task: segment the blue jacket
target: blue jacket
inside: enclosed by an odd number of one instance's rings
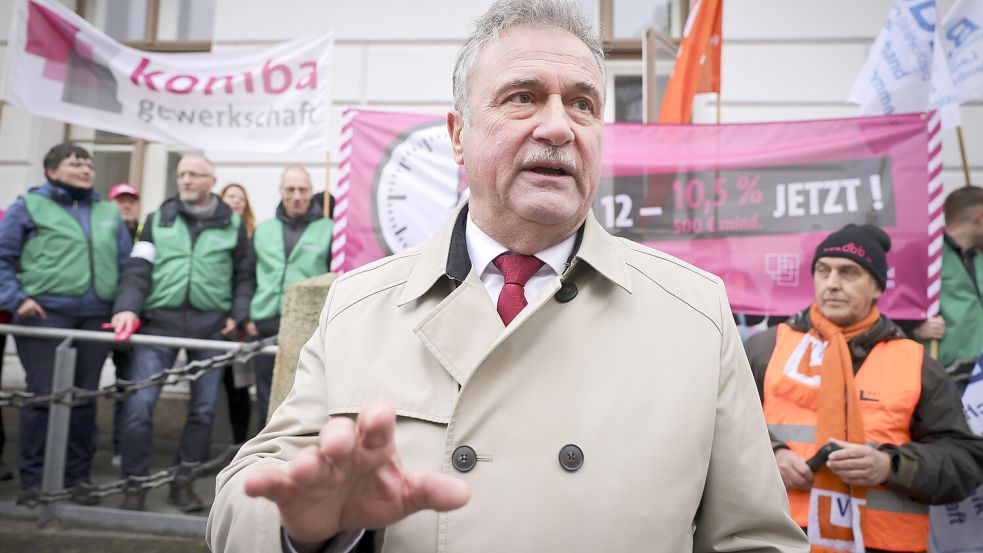
[[[37,230],[23,199],[19,198],[9,209],[0,223],[0,309],[15,313],[20,305],[28,298],[17,277],[17,265],[25,243],[33,237]],[[112,303],[100,300],[96,295],[92,286],[81,296],[47,295],[32,298],[46,310],[77,317],[109,317],[112,313]],[[31,188],[28,192],[46,196],[63,206],[78,220],[87,236],[92,235],[89,227],[91,202],[99,199],[98,193],[93,192],[89,200],[84,200],[75,205],[69,193],[50,182],[46,182],[39,187]],[[118,228],[118,262],[120,272],[129,256],[133,243],[126,225],[121,223]]]

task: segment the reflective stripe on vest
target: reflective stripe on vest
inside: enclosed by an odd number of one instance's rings
[[[768,424],[768,429],[772,439],[784,442],[794,442],[811,444],[815,442],[816,430],[815,426],[805,425],[783,424]]]
[[[82,225],[66,208],[50,198],[36,193],[29,193],[24,196],[25,205],[36,228],[34,236],[24,244],[20,260],[20,284],[30,298],[48,294],[71,296],[81,296],[92,286],[97,297],[105,301],[112,301],[115,295],[118,279],[118,227],[121,222],[116,208],[111,202],[97,201],[91,203],[89,209],[89,221],[90,237],[86,236]]]
[[[911,419],[921,393],[922,345],[910,340],[900,339],[878,343],[854,376],[855,387],[859,395],[866,441],[878,444],[903,444],[911,441],[909,429]],[[802,356],[811,350],[803,345],[817,345],[813,337],[782,324],[778,328],[776,346],[765,373],[763,409],[772,438],[783,441],[794,452],[807,460],[823,445],[815,443],[816,410],[800,404],[779,392],[781,379],[788,378],[801,382],[814,381],[812,376],[798,373]],[[870,548],[905,551],[920,551],[925,549],[928,532],[928,507],[880,486],[867,488],[867,502],[863,524],[864,544]],[[808,522],[809,491],[789,490],[789,498],[793,517],[799,525],[805,527]]]
[[[151,291],[143,309],[178,308],[186,303],[195,310],[213,312],[230,312],[232,307],[234,264],[233,253],[237,243],[240,220],[238,215],[232,214],[230,224],[222,228],[210,228],[202,230],[192,247],[189,231],[183,217],[177,216],[171,225],[160,225],[160,213],[156,212],[151,219],[151,231],[156,247],[153,269]]]
[[[254,232],[253,243],[256,256],[256,292],[250,304],[250,318],[255,321],[270,319],[280,314],[285,289],[293,283],[322,274],[326,273],[333,225],[330,219],[321,218],[309,223],[292,249],[289,258],[285,260],[283,232],[283,222],[276,219],[267,221],[258,226]]]

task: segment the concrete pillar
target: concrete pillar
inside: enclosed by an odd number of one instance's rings
[[[293,384],[298,363],[300,350],[316,330],[319,317],[330,287],[338,275],[329,273],[298,282],[288,287],[285,295],[278,338],[278,352],[276,356],[268,414],[268,418],[285,399]]]

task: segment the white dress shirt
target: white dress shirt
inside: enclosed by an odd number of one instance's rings
[[[509,251],[506,247],[498,243],[475,224],[469,214],[466,223],[465,236],[468,253],[473,269],[487,290],[493,304],[497,305],[498,299],[504,284],[504,274],[491,262],[498,256]],[[531,303],[547,290],[555,279],[561,275],[576,243],[576,233],[562,242],[535,254],[544,264],[529,280],[524,287],[524,293],[527,303]]]

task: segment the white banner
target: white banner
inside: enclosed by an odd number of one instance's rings
[[[960,0],[946,15],[942,24],[944,43],[948,58],[948,63],[959,102],[965,102],[983,97],[983,3],[979,0]]]
[[[930,510],[931,522],[930,544],[932,553],[960,553],[983,552],[983,487],[980,487],[974,494],[960,502],[941,506],[932,506]],[[978,362],[971,376],[970,381],[963,395],[963,404],[970,428],[977,434],[983,436],[983,369]]]
[[[934,47],[940,34],[936,27],[937,14],[934,0],[897,0],[876,39],[865,63],[850,89],[849,101],[860,105],[860,115],[876,115],[937,110],[941,112],[943,128],[954,128],[960,124],[959,106],[943,51]]]
[[[329,91],[329,66],[333,40],[330,34],[304,38],[257,50],[211,53],[163,54],[140,51],[118,43],[61,4],[51,0],[18,0],[15,7],[13,33],[10,40],[4,98],[12,105],[41,116],[106,131],[209,151],[269,152],[324,151],[328,149]]]

